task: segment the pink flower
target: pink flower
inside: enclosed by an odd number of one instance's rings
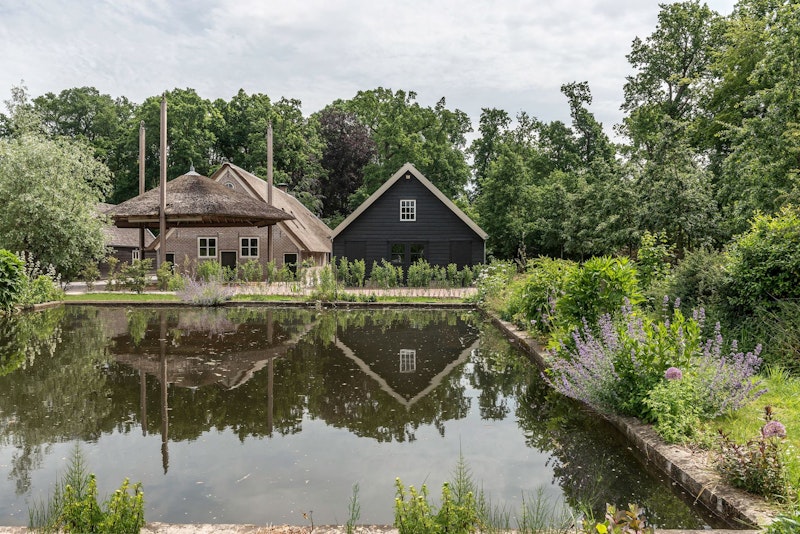
[[[778,421],[769,421],[763,426],[761,431],[763,436],[766,438],[775,437],[786,437],[786,429],[784,425]]]
[[[666,370],[665,375],[666,380],[678,380],[682,379],[682,371],[675,367],[671,367]]]

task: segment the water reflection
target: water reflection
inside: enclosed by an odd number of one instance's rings
[[[494,500],[511,501],[545,481],[568,504],[591,502],[599,512],[607,502],[646,504],[663,527],[696,528],[704,523],[663,484],[646,475],[613,435],[570,402],[548,393],[533,368],[510,347],[501,334],[470,312],[376,310],[368,312],[254,308],[197,309],[69,307],[0,321],[0,435],[0,468],[13,483],[17,501],[0,505],[0,518],[24,504],[39,472],[47,485],[63,467],[51,453],[61,443],[77,440],[98,449],[93,470],[117,485],[125,476],[144,482],[151,521],[208,521],[207,512],[231,522],[303,522],[286,512],[296,505],[275,496],[288,492],[314,502],[315,519],[332,522],[343,517],[352,483],[360,482],[365,522],[392,523],[393,477],[400,476],[408,483],[437,485],[448,479],[460,449],[470,464],[491,466],[477,474]],[[195,494],[198,481],[220,480],[220,502],[214,506]],[[157,474],[147,470],[157,452],[148,444],[160,441],[160,466]],[[315,461],[333,453],[336,458],[319,468]],[[503,473],[519,463],[512,482]],[[238,507],[255,496],[263,499],[256,505]],[[312,487],[308,481],[316,476],[328,482]],[[123,449],[126,462],[97,460],[118,457]],[[229,435],[241,445],[235,450],[226,440]],[[214,458],[198,465],[196,457]]]

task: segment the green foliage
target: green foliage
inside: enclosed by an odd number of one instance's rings
[[[254,259],[250,259],[243,264],[239,265],[239,269],[241,274],[241,279],[247,282],[259,282],[263,280],[263,268],[260,262]]]
[[[764,530],[764,534],[795,534],[800,531],[800,508],[797,508],[790,512],[776,516],[770,525]]]
[[[421,258],[419,259],[409,266],[407,275],[408,275],[407,285],[410,287],[428,287],[433,279],[433,270],[427,260]]]
[[[607,503],[605,517],[603,522],[597,523],[588,519],[583,521],[583,533],[588,534],[653,534],[655,531],[653,527],[648,525],[645,514],[645,510],[641,507],[634,504],[629,504],[628,509],[618,509],[613,505]]]
[[[94,159],[92,148],[63,138],[52,140],[37,134],[26,133],[16,137],[0,139],[0,196],[3,200],[3,208],[0,212],[0,248],[29,251],[40,263],[53,265],[64,280],[69,281],[76,277],[87,261],[98,260],[105,254],[105,244],[102,227],[106,220],[97,216],[96,207],[108,191],[110,176],[108,168]]]
[[[84,533],[95,532],[128,534],[138,533],[145,524],[143,493],[140,483],[131,486],[126,478],[121,487],[100,506],[97,500],[97,486],[94,474],[88,474],[80,449],[76,444],[67,472],[57,484],[54,492],[47,503],[40,503],[29,510],[29,528],[35,531],[46,533],[69,532]]]
[[[736,315],[751,315],[759,306],[772,307],[777,299],[800,299],[800,286],[797,282],[797,277],[800,272],[800,210],[792,206],[786,206],[773,216],[757,215],[753,220],[749,231],[736,239],[730,247],[728,268],[729,280],[725,291],[730,312]]]
[[[19,301],[19,305],[30,306],[35,304],[58,301],[63,299],[65,293],[60,288],[52,277],[45,274],[40,274],[32,279],[26,278],[23,291]]]
[[[576,326],[585,319],[590,324],[594,324],[601,315],[614,312],[620,308],[626,300],[632,304],[636,304],[642,300],[635,267],[625,258],[615,258],[604,256],[591,258],[578,268],[570,270],[564,282],[564,295],[557,300],[556,307],[560,320]]]
[[[701,248],[687,253],[679,263],[671,269],[668,275],[662,280],[654,279],[647,291],[647,300],[654,304],[658,304],[665,295],[680,299],[683,307],[688,309],[704,307],[708,310],[710,308],[717,308],[719,300],[719,293],[724,285],[726,256],[712,249]]]
[[[14,254],[8,250],[0,249],[0,311],[8,311],[16,304],[22,293],[25,282],[24,264],[22,260]]]
[[[696,402],[699,394],[694,390],[692,381],[688,379],[663,380],[654,387],[643,401],[644,406],[648,409],[656,431],[663,439],[669,443],[681,442],[694,436],[699,427],[700,419],[699,415],[700,409]]]
[[[89,292],[93,291],[95,282],[100,279],[100,272],[96,261],[90,261],[85,264],[83,268],[79,274],[79,276],[85,283]]]
[[[137,293],[141,293],[147,285],[150,272],[152,268],[152,259],[148,258],[143,260],[133,260],[130,265],[125,264],[121,267],[120,274],[121,284],[126,290],[133,291]]]
[[[734,486],[775,501],[784,502],[793,498],[793,491],[788,481],[783,440],[785,436],[767,436],[763,428],[759,436],[748,441],[743,445],[735,443],[727,434],[720,432],[720,442],[717,460],[717,468],[727,482]],[[770,406],[765,408],[765,420],[767,424],[774,419]]]
[[[442,487],[441,505],[438,511],[428,502],[428,493],[425,484],[418,493],[413,486],[408,487],[408,493],[399,478],[395,482],[396,489],[395,508],[395,520],[394,525],[398,530],[400,534],[439,533],[454,533],[463,534],[477,532],[480,525],[476,504],[473,494],[469,493],[463,496],[460,501],[454,497],[449,483],[445,482]]]
[[[403,282],[403,272],[402,267],[394,265],[384,259],[380,264],[373,262],[369,280],[371,286],[382,288],[391,288],[398,287]]]
[[[171,281],[176,275],[173,268],[173,264],[168,261],[164,261],[158,268],[156,272],[157,283],[158,289],[164,291],[168,290]]]
[[[363,287],[365,279],[366,269],[365,261],[362,259],[352,261],[350,264],[350,268],[351,280],[353,286],[358,287]]]
[[[204,282],[221,281],[223,276],[222,266],[217,260],[204,260],[198,265],[197,272],[198,279]]]
[[[576,263],[566,260],[557,260],[541,257],[528,262],[521,284],[512,286],[518,291],[512,291],[512,295],[509,299],[509,306],[516,302],[515,309],[509,309],[509,313],[513,316],[519,325],[542,334],[550,333],[556,325],[557,319],[555,312],[556,304],[563,294],[566,281],[577,267]]]
[[[348,507],[348,519],[345,526],[347,534],[354,534],[357,523],[360,518],[360,505],[358,497],[359,491],[359,486],[357,483],[353,485],[352,495]]]
[[[335,277],[331,265],[327,265],[319,269],[315,284],[313,284],[312,290],[309,295],[309,300],[333,301],[338,299],[340,287]]]
[[[670,270],[671,266],[669,261],[673,252],[673,247],[668,244],[666,233],[653,234],[646,230],[641,237],[636,262],[637,272],[639,276],[640,282],[643,288],[648,288],[652,282],[660,280],[666,277]]]

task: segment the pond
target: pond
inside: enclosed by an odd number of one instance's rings
[[[362,523],[392,524],[396,477],[418,488],[424,483],[437,499],[443,482],[451,480],[460,456],[490,499],[514,512],[537,494],[557,506],[588,503],[600,513],[606,503],[646,505],[650,519],[663,528],[702,528],[714,522],[687,505],[668,483],[644,471],[616,432],[574,403],[547,390],[534,366],[476,311],[384,310],[354,311],[249,307],[210,309],[69,306],[0,319],[0,525],[27,525],[29,506],[46,498],[78,445],[91,472],[96,473],[101,496],[114,491],[126,477],[144,484],[147,521],[197,523],[309,524],[309,515],[317,525],[346,522],[354,484],[358,484]]]

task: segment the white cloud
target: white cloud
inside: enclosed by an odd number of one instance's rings
[[[625,56],[635,36],[647,37],[654,29],[659,8],[657,1],[615,0],[601,3],[589,0],[565,0],[561,2],[449,0],[383,2],[362,0],[277,2],[257,0],[117,0],[62,3],[55,0],[38,0],[0,6],[0,37],[5,53],[4,67],[0,73],[0,89],[7,91],[23,79],[34,96],[77,86],[93,86],[113,96],[126,96],[136,103],[175,87],[194,87],[204,98],[230,98],[240,89],[265,93],[275,100],[283,96],[301,99],[308,114],[339,98],[351,98],[358,90],[382,87],[417,91],[420,102],[430,106],[441,97],[471,115],[476,125],[481,107],[499,107],[513,114],[523,110],[544,120],[569,120],[568,107],[558,87],[570,81],[588,81],[594,96],[593,112],[609,128],[621,119],[622,86],[629,69]],[[710,6],[727,15],[734,0],[713,0]]]

